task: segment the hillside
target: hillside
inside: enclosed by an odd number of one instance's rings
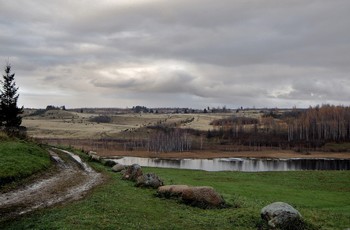
[[[40,147],[36,144],[32,143],[9,138],[4,134],[0,133],[0,174],[0,190],[5,184],[25,178],[50,167],[51,163],[49,155],[47,151]]]
[[[258,153],[258,157],[268,157],[262,153],[269,151],[274,151],[274,157],[282,157],[281,153],[287,151],[289,155],[293,152],[293,157],[315,157],[314,153],[326,153],[327,157],[349,158],[350,128],[350,111],[349,107],[324,105],[325,106],[306,109],[250,109],[222,112],[198,112],[190,113],[186,112],[157,113],[153,112],[115,111],[110,109],[102,110],[84,109],[80,111],[68,110],[36,110],[28,111],[23,119],[23,125],[27,127],[27,134],[42,143],[56,145],[73,146],[80,149],[97,151],[99,154],[144,156],[144,152],[154,153],[185,152],[200,152],[202,157],[215,157],[221,156],[230,157],[237,157],[241,156],[252,157],[249,153],[253,152]],[[202,153],[221,153],[211,156]],[[198,154],[193,154],[189,157],[197,157]],[[337,157],[333,153],[342,154]]]
[[[108,137],[115,138],[122,138],[131,132],[136,133],[144,132],[141,128],[149,126],[155,126],[160,124],[167,125],[178,125],[182,128],[189,128],[204,131],[214,128],[209,122],[231,115],[228,113],[199,114],[163,114],[141,113],[136,113],[118,114],[107,111],[99,113],[94,113],[90,111],[82,113],[72,111],[52,110],[43,110],[29,111],[27,110],[23,119],[23,125],[27,127],[29,136],[37,138],[82,139],[87,138],[92,139],[96,139]]]

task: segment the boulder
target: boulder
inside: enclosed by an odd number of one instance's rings
[[[110,167],[112,167],[117,164],[115,161],[108,159],[102,159],[101,162],[103,165]]]
[[[115,172],[120,172],[124,170],[125,168],[125,166],[121,164],[117,163],[112,167],[112,171]]]
[[[96,155],[90,155],[90,159],[93,161],[100,162],[101,159],[100,156]]]
[[[202,208],[221,208],[225,207],[225,202],[221,196],[211,187],[201,186],[203,187],[190,187],[186,185],[169,185],[167,186],[163,186],[158,188],[157,194],[159,197],[172,198],[178,198],[184,202],[184,203]]]
[[[184,189],[182,192],[181,199],[187,204],[188,204],[202,208],[221,208],[225,207],[225,202],[221,196],[214,189],[214,188],[207,186],[201,186],[197,187],[189,187],[188,189]]]
[[[189,186],[185,185],[165,185],[167,186],[162,186],[158,188],[157,193],[158,196],[161,197],[170,198],[172,197],[177,198],[181,198],[182,193],[184,190],[189,188]]]
[[[148,173],[138,177],[136,182],[136,186],[139,187],[149,187],[157,189],[159,187],[164,185],[163,181],[155,174],[153,173]]]
[[[139,176],[143,175],[142,171],[141,166],[137,164],[132,164],[134,165],[129,166],[126,170],[122,177],[122,179],[127,180],[136,181],[136,180]]]
[[[93,155],[97,155],[97,152],[91,151],[90,151],[86,154],[89,154],[87,155],[91,157]]]
[[[268,225],[273,228],[290,229],[302,229],[302,227],[303,223],[301,214],[289,204],[282,202],[276,202],[269,205],[268,205],[261,209],[261,218],[266,221],[267,221]]]

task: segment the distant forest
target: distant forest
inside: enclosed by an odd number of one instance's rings
[[[341,143],[350,142],[350,107],[326,105],[302,109],[296,109],[280,111],[278,109],[274,110],[267,110],[258,118],[247,116],[238,115],[234,111],[231,117],[215,120],[210,123],[214,127],[207,131],[202,131],[189,128],[181,128],[182,123],[192,122],[188,119],[179,124],[160,124],[148,127],[148,137],[136,137],[124,144],[128,150],[143,149],[150,151],[161,152],[199,150],[208,150],[247,151],[258,151],[266,149],[293,149],[297,151],[320,150],[328,151],[331,149],[321,149],[328,143]],[[336,149],[333,151],[349,151],[348,146],[346,144],[344,149]]]
[[[350,108],[342,106],[323,105],[323,106],[310,107],[308,110],[299,110],[295,109],[291,111],[280,114],[272,112],[266,114],[260,119],[245,117],[235,117],[213,121],[214,129],[208,132],[207,138],[217,138],[223,141],[239,144],[261,146],[269,146],[285,148],[289,148],[299,146],[310,148],[320,147],[329,142],[346,142],[350,141]]]

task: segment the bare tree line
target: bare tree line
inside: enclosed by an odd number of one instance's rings
[[[291,120],[288,121],[288,140],[291,141],[295,140],[316,141],[346,141],[350,140],[350,107],[337,106],[325,105],[321,107],[310,108],[297,119]]]
[[[192,139],[190,135],[186,130],[177,129],[173,129],[169,132],[158,131],[155,133],[150,135],[148,139],[148,149],[149,151],[160,152],[169,152],[173,151],[180,152],[187,151],[191,150],[192,146]]]
[[[287,148],[301,145],[319,147],[328,142],[345,142],[350,140],[350,107],[338,106],[324,105],[322,106],[310,107],[309,109],[301,111],[293,111],[285,114],[281,117],[277,118],[269,114],[259,119],[245,118],[228,118],[217,120],[211,123],[217,128],[208,131],[207,138],[216,138],[221,143],[241,144],[246,145],[273,146],[283,146]]]

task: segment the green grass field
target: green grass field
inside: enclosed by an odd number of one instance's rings
[[[144,172],[154,172],[164,179],[166,184],[208,185],[214,187],[232,207],[224,209],[203,210],[198,208],[187,206],[175,200],[160,199],[154,196],[156,190],[136,188],[132,182],[120,180],[120,174],[112,173],[109,169],[96,163],[91,164],[100,171],[106,173],[109,179],[105,184],[95,189],[83,200],[39,211],[32,214],[13,221],[1,224],[3,229],[256,229],[262,223],[260,219],[260,209],[271,202],[282,201],[289,203],[299,210],[310,227],[317,229],[345,229],[350,227],[350,171],[312,171],[250,173],[236,172],[210,172],[186,170],[151,168],[144,168]]]
[[[24,141],[12,140],[8,138],[4,138],[0,142],[0,186],[10,182],[25,178],[35,173],[43,170],[48,168],[51,164],[50,158],[46,150],[42,149],[38,145]]]

